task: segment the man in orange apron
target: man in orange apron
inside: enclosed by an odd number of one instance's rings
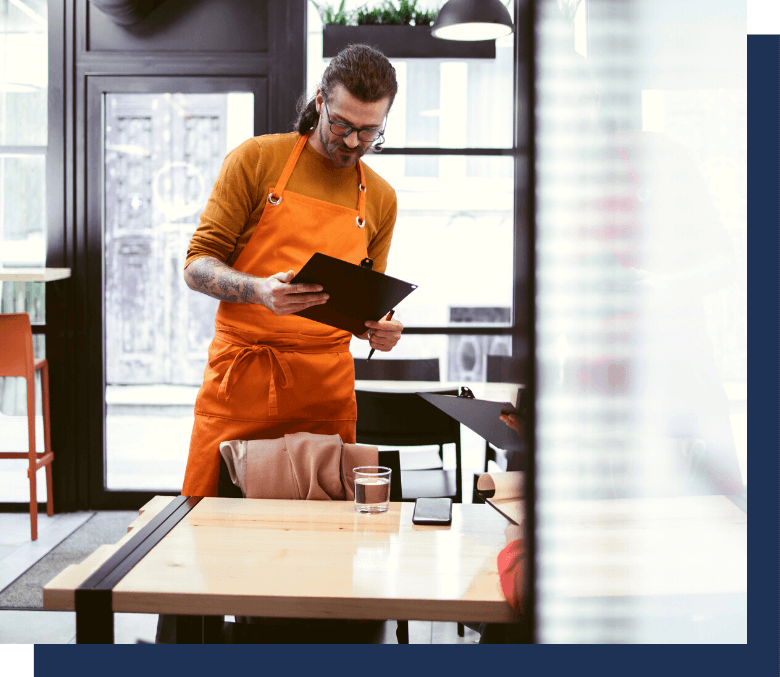
[[[195,419],[182,494],[216,497],[219,471],[219,443],[230,439],[274,439],[293,432],[339,434],[345,442],[354,443],[356,415],[353,360],[349,350],[351,334],[292,314],[328,299],[318,284],[289,284],[294,275],[316,251],[357,264],[367,256],[374,260],[374,270],[384,271],[397,210],[395,191],[359,159],[382,139],[385,120],[397,90],[394,68],[382,54],[366,46],[351,45],[331,61],[314,98],[301,108],[295,132],[251,138],[228,155],[188,251],[185,279],[189,287],[220,300],[204,381],[195,403]],[[387,352],[398,342],[403,327],[397,320],[365,323],[370,347]]]

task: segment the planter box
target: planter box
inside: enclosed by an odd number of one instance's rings
[[[376,48],[389,58],[438,58],[461,59],[495,59],[495,40],[469,42],[438,39],[432,35],[428,26],[410,26],[376,25],[352,26],[337,24],[324,25],[323,36],[323,57],[332,57],[350,44],[365,44]]]

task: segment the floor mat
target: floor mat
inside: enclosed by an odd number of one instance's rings
[[[106,544],[114,544],[126,534],[128,525],[139,516],[138,511],[104,511],[96,513],[86,522],[0,592],[0,609],[43,609],[43,587],[70,565],[80,563],[100,546]]]

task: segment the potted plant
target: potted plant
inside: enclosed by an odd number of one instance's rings
[[[319,13],[324,25],[323,36],[323,57],[332,57],[349,44],[366,44],[376,48],[389,58],[451,58],[460,59],[485,58],[490,59],[495,58],[495,40],[464,42],[436,38],[431,33],[431,27],[439,10],[424,10],[417,7],[417,0],[399,0],[397,5],[391,0],[386,0],[370,10],[367,5],[353,11],[344,10],[345,0],[334,6],[312,0]]]

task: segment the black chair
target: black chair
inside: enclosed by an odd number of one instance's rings
[[[403,501],[413,501],[419,497],[450,497],[456,502],[462,502],[462,478],[460,424],[452,418],[413,392],[408,393],[356,390],[357,410],[357,443],[381,446],[408,447],[427,445],[438,445],[442,451],[445,444],[453,444],[455,448],[455,470],[443,469],[407,470],[402,461]],[[457,395],[457,390],[436,391],[440,394]]]
[[[428,381],[440,381],[439,358],[413,359],[375,359],[370,360],[364,359],[354,359],[356,380]]]
[[[356,380],[413,381],[439,382],[440,378],[439,358],[403,359],[375,359],[371,360],[361,359],[354,359]],[[409,449],[404,450],[402,460],[403,470],[443,470],[443,446],[439,445],[438,453],[432,450],[422,449],[413,450]]]
[[[525,382],[525,361],[520,358],[502,355],[487,355],[486,382],[493,383],[508,383],[520,385]],[[491,460],[495,462],[501,470],[507,471],[507,456],[505,452],[494,447],[486,440],[485,450],[484,472],[488,472],[488,465]],[[518,397],[518,405],[523,409],[523,404],[519,403],[520,397]]]
[[[509,383],[520,384],[526,382],[524,359],[515,357],[502,355],[487,355],[486,370],[486,382],[501,383]]]

